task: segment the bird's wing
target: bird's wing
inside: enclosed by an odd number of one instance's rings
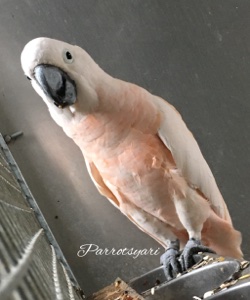
[[[212,208],[216,213],[217,215],[231,223],[231,219],[228,210],[211,171],[201,152],[199,147],[195,139],[183,121],[181,116],[173,106],[159,97],[153,97],[153,100],[162,114],[162,121],[158,133],[159,136],[165,145],[171,152],[178,168],[186,179],[189,185],[203,193],[203,194],[210,203]]]
[[[119,208],[119,202],[115,196],[112,192],[106,185],[104,182],[102,177],[94,163],[91,161],[89,161],[85,156],[85,161],[87,169],[92,180],[101,195],[105,196],[116,208]]]

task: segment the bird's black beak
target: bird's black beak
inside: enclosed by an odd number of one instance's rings
[[[57,67],[51,65],[45,64],[36,66],[34,70],[34,75],[37,81],[46,95],[48,95],[54,102],[57,107],[63,108],[70,105],[74,104],[76,101],[76,86],[74,81],[64,71]]]

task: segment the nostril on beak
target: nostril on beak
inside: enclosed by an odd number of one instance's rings
[[[31,78],[28,76],[26,76],[27,79],[31,81]]]

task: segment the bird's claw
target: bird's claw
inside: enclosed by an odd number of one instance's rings
[[[182,273],[181,265],[178,259],[180,255],[179,246],[179,242],[175,241],[176,242],[171,242],[171,245],[161,257],[160,260],[161,263],[164,267],[164,271],[167,281],[171,280],[177,276],[178,274]]]
[[[198,253],[201,252],[215,253],[214,251],[207,247],[202,245],[200,241],[196,239],[192,238],[191,237],[185,246],[179,259],[182,271],[186,271],[190,268],[196,263],[193,256]]]
[[[186,272],[190,268],[196,263],[194,256],[201,252],[204,253],[204,252],[211,253],[216,253],[208,247],[202,245],[199,239],[190,238],[181,253],[179,247],[179,242],[178,240],[171,242],[169,247],[163,255],[161,256],[160,261],[164,267],[164,271],[167,281],[174,279],[177,275]]]

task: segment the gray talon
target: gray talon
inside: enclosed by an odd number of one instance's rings
[[[202,245],[200,241],[201,240],[199,240],[192,238],[187,242],[187,243],[183,250],[182,254],[180,256],[180,260],[181,268],[184,272],[185,271],[190,268],[196,263],[193,257],[194,255],[199,253],[200,252],[216,253],[214,251],[207,247]]]
[[[161,256],[160,261],[161,263],[164,267],[164,271],[166,278],[168,281],[171,280],[177,276],[177,274],[182,273],[181,265],[178,259],[180,255],[179,246],[179,242],[178,240],[176,241],[171,242],[169,247],[163,255]]]

